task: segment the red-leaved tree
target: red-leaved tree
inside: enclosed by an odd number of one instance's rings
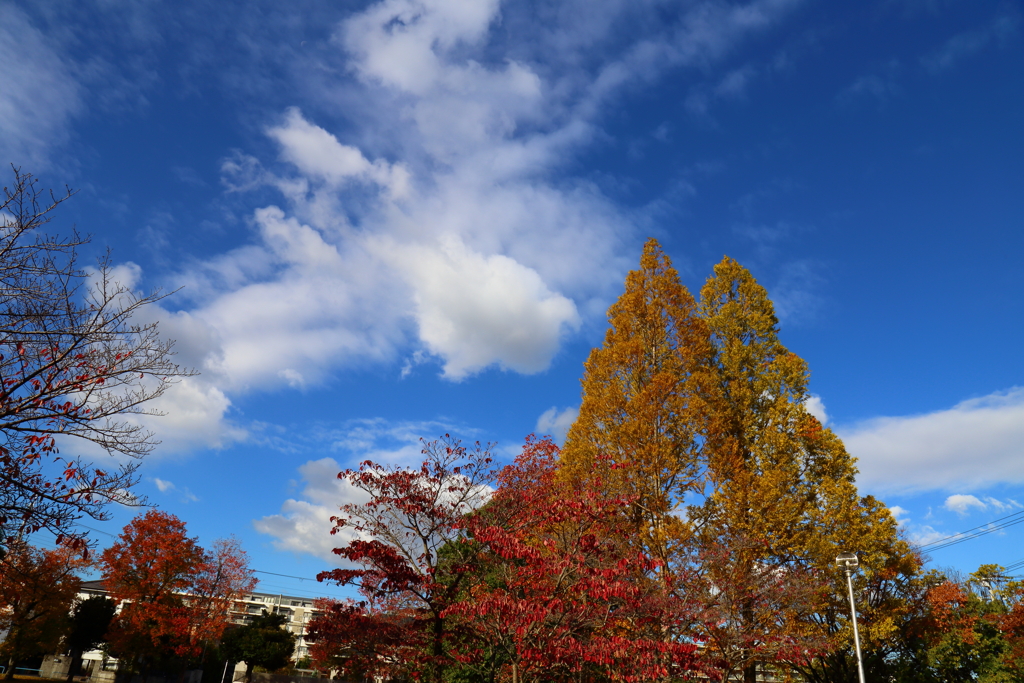
[[[124,603],[111,628],[109,641],[112,649],[122,662],[124,671],[180,668],[183,663],[200,655],[204,644],[219,638],[227,626],[232,603],[257,585],[245,554],[235,539],[217,541],[212,551],[206,551],[194,539],[187,536],[184,523],[172,514],[151,510],[129,522],[116,542],[102,553],[100,560],[107,588],[114,599]]]
[[[115,269],[105,259],[91,273],[77,263],[77,249],[89,241],[73,232],[63,239],[41,233],[52,212],[72,194],[58,195],[39,189],[34,177],[15,168],[12,181],[0,191],[0,548],[24,534],[44,530],[84,547],[84,532],[74,525],[82,516],[107,519],[106,506],[112,502],[131,505],[140,503],[129,491],[137,481],[138,460],[153,449],[157,442],[136,417],[156,413],[151,407],[175,379],[193,374],[172,363],[172,341],[159,338],[156,323],[138,322],[139,314],[163,297],[159,293],[141,294],[116,279]],[[94,455],[98,450],[115,457],[104,462]]]
[[[609,500],[596,477],[579,490],[567,491],[556,477],[558,448],[550,441],[529,439],[521,455],[497,477],[499,486],[487,508],[463,521],[470,538],[465,543],[479,548],[489,566],[485,580],[472,584],[463,599],[447,608],[445,616],[456,616],[475,632],[479,646],[465,648],[458,656],[467,664],[496,649],[513,683],[539,678],[550,681],[610,680],[630,682],[680,677],[697,668],[696,645],[664,637],[677,621],[686,617],[684,602],[672,599],[658,581],[650,579],[658,563],[630,546],[625,532],[629,527],[629,500]]]
[[[88,565],[79,552],[65,544],[51,551],[33,547],[18,538],[9,543],[7,554],[0,566],[0,632],[4,632],[4,639],[0,643],[0,660],[5,663],[4,679],[9,680],[13,677],[16,664],[20,659],[54,652],[67,625],[71,608],[81,583],[76,574]]]
[[[371,588],[359,588],[363,599],[340,601],[326,598],[315,601],[316,616],[307,625],[305,638],[310,644],[309,652],[314,666],[323,673],[335,672],[336,676],[348,680],[367,680],[379,677],[398,677],[407,671],[410,665],[421,658],[423,642],[422,630],[409,628],[418,622],[420,610],[401,594],[379,595]]]
[[[310,625],[309,639],[315,642],[312,650],[318,666],[336,666],[354,660],[359,652],[365,665],[393,675],[414,675],[441,681],[445,667],[451,662],[447,645],[453,636],[446,610],[460,592],[469,567],[456,555],[442,553],[442,549],[458,548],[463,516],[480,506],[490,493],[491,459],[488,448],[478,443],[470,449],[446,434],[442,439],[424,444],[424,461],[419,469],[383,466],[366,460],[355,470],[342,471],[338,476],[369,496],[368,503],[341,506],[342,515],[333,518],[332,533],[353,532],[357,537],[333,552],[361,568],[335,570],[319,573],[318,580],[358,586],[366,599],[360,603],[342,603],[331,606]]]

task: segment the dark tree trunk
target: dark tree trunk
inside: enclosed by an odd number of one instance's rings
[[[443,683],[443,667],[442,660],[444,652],[443,646],[444,628],[444,624],[443,619],[435,616],[432,627],[433,635],[433,656],[434,678],[436,683]]]
[[[66,678],[66,683],[72,683],[74,676],[78,675],[81,668],[82,658],[82,651],[72,649],[70,655],[70,659],[67,677]]]

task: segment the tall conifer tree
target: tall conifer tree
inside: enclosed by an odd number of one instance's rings
[[[833,561],[838,552],[857,551],[862,562],[858,583],[873,599],[862,607],[862,636],[868,654],[883,652],[899,634],[900,615],[909,609],[898,585],[913,580],[921,562],[900,537],[895,520],[879,500],[857,496],[855,462],[836,435],[806,411],[808,367],[779,341],[775,310],[764,288],[738,262],[725,257],[703,287],[699,308],[654,240],[644,247],[640,269],[628,274],[624,295],[608,310],[610,327],[602,347],[593,351],[585,366],[580,414],[570,430],[561,457],[561,476],[570,483],[600,476],[610,495],[631,498],[635,543],[666,566],[661,575],[685,601],[704,604],[704,617],[696,620],[687,635],[704,641],[703,656],[728,681],[739,672],[747,683],[756,680],[759,668],[789,669],[810,681],[848,678],[853,661],[844,576]],[[601,454],[620,467],[609,470]]]
[[[570,480],[582,481],[597,475],[608,485],[610,494],[632,499],[632,520],[640,543],[648,554],[669,565],[688,532],[678,513],[687,495],[700,483],[699,449],[702,411],[698,389],[712,352],[706,327],[697,314],[696,303],[656,241],[652,239],[645,244],[639,269],[628,273],[623,294],[608,312],[610,326],[602,347],[593,350],[585,365],[582,401],[579,416],[569,431],[561,458],[562,474]],[[623,467],[610,470],[597,455],[604,455]]]
[[[714,348],[715,381],[707,395],[707,428],[704,454],[707,459],[707,496],[703,504],[689,509],[702,547],[728,548],[728,553],[712,554],[726,567],[704,568],[707,575],[790,577],[800,582],[817,576],[818,590],[809,593],[777,581],[779,600],[741,599],[737,618],[725,625],[743,635],[732,640],[746,645],[719,654],[743,671],[744,682],[754,683],[759,663],[792,664],[805,671],[809,659],[793,655],[817,646],[823,653],[851,643],[842,607],[843,577],[833,560],[840,551],[858,551],[866,562],[861,582],[917,571],[915,561],[888,511],[872,498],[859,498],[855,482],[856,464],[839,439],[806,410],[808,371],[806,363],[783,346],[778,337],[778,321],[767,293],[741,265],[726,256],[701,291],[700,313],[707,323]],[[878,638],[884,638],[885,626],[875,625]]]

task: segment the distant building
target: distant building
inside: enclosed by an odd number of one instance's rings
[[[298,638],[292,659],[297,662],[308,656],[308,645],[305,639],[306,626],[316,613],[313,607],[313,599],[286,595],[253,592],[245,594],[236,600],[231,613],[231,622],[243,626],[265,610],[269,613],[285,615],[288,619],[285,627]],[[83,654],[81,676],[88,676],[94,681],[113,681],[118,660],[107,656],[99,649]],[[45,677],[65,677],[69,659],[63,656],[46,657],[41,674]],[[83,581],[79,597],[84,599],[95,595],[109,596],[103,580]],[[244,679],[245,668],[244,663],[238,663],[230,680],[235,681]]]
[[[293,657],[293,661],[298,661],[308,656],[308,645],[305,639],[306,626],[316,613],[313,607],[313,599],[296,597],[280,594],[250,593],[239,599],[236,606],[240,609],[232,611],[232,621],[237,624],[249,623],[253,617],[265,610],[269,613],[282,614],[288,617],[287,629],[298,637]]]

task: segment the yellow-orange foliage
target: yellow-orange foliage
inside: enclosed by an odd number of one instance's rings
[[[857,495],[855,462],[838,437],[806,411],[808,366],[780,342],[774,308],[764,288],[738,263],[726,256],[702,289],[699,307],[653,239],[645,245],[639,269],[628,274],[624,295],[607,312],[610,326],[604,342],[586,361],[579,418],[570,429],[562,455],[561,476],[572,483],[598,474],[609,485],[609,494],[634,499],[635,542],[671,569],[695,562],[700,579],[686,588],[693,599],[700,590],[708,601],[732,598],[736,614],[727,620],[710,620],[710,627],[735,629],[737,633],[693,633],[714,650],[713,641],[731,644],[716,653],[725,666],[752,681],[758,662],[783,666],[784,652],[836,651],[851,643],[843,605],[845,579],[833,562],[839,551],[858,551],[863,565],[857,581],[879,597],[879,606],[868,605],[863,634],[869,645],[895,639],[903,606],[891,586],[917,571],[920,563],[899,535],[895,520],[880,501]],[[763,585],[766,577],[779,577],[777,601],[761,595],[745,609],[743,596],[725,596],[724,576],[737,585]],[[783,579],[796,575],[813,578],[820,589],[809,595]],[[598,454],[624,467],[602,472]]]
[[[852,642],[843,602],[845,577],[833,559],[842,551],[857,551],[863,564],[857,579],[862,588],[870,584],[878,605],[865,604],[863,636],[869,647],[894,639],[905,606],[890,585],[918,571],[919,561],[901,537],[888,509],[872,497],[860,497],[855,484],[856,466],[839,438],[806,410],[808,365],[780,342],[774,308],[764,288],[737,262],[727,257],[719,263],[701,291],[700,311],[708,326],[714,348],[715,383],[707,395],[707,428],[704,452],[707,462],[707,500],[689,511],[700,532],[700,543],[734,547],[728,558],[732,571],[763,572],[769,567],[778,574],[807,570],[822,586],[814,599],[800,604],[780,605],[772,621],[751,613],[749,623],[739,620],[732,627],[757,629],[761,642],[788,638],[817,644],[822,653],[843,650]],[[756,658],[742,652],[744,680],[754,681],[754,660],[771,655],[770,648]],[[804,668],[808,661],[790,660],[789,664]]]
[[[639,269],[628,274],[623,294],[608,312],[610,326],[602,346],[593,350],[584,367],[583,398],[578,419],[570,428],[561,457],[561,475],[577,482],[598,475],[608,486],[608,494],[633,499],[632,515],[638,539],[649,554],[667,563],[686,534],[685,525],[675,513],[700,480],[699,437],[702,422],[698,390],[711,353],[707,329],[697,314],[694,298],[682,285],[669,260],[654,239],[645,245]],[[598,457],[599,453],[610,457],[613,463],[627,466],[610,470]]]

